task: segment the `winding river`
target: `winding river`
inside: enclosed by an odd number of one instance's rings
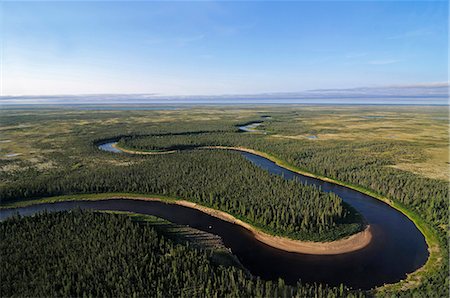
[[[239,125],[239,130],[245,132],[258,132],[257,127],[263,124],[262,120],[261,122],[252,122],[246,125],[240,126]]]
[[[128,199],[111,199],[99,201],[73,201],[34,205],[20,208],[0,210],[0,219],[6,218],[17,212],[24,215],[29,215],[44,210],[52,211],[73,209],[78,207],[99,210],[108,210],[127,211],[157,216],[178,224],[188,225],[194,228],[219,235],[225,244],[251,273],[265,279],[275,280],[280,277],[293,284],[300,279],[305,282],[320,282],[336,285],[341,283],[354,288],[368,289],[388,283],[393,283],[405,278],[407,273],[411,273],[424,265],[429,255],[427,245],[424,237],[411,220],[401,213],[388,205],[372,197],[342,186],[298,174],[288,170],[261,156],[246,152],[239,152],[247,159],[259,167],[273,174],[280,175],[287,179],[296,179],[304,183],[320,186],[323,191],[335,193],[361,213],[371,226],[372,240],[369,245],[359,251],[337,255],[312,255],[286,252],[266,245],[257,240],[251,232],[240,226],[184,206],[153,201],[143,201]],[[114,142],[99,145],[100,149],[117,153],[121,151],[113,146]]]

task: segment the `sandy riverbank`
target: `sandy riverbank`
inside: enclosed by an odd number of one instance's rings
[[[372,237],[371,229],[369,225],[362,231],[343,239],[329,242],[318,242],[294,240],[284,237],[270,235],[258,229],[247,223],[240,220],[225,212],[213,209],[184,200],[177,200],[172,203],[195,209],[229,222],[240,225],[253,233],[256,239],[266,244],[275,248],[290,252],[319,255],[333,255],[346,253],[359,250],[370,244]],[[198,147],[201,149],[214,149],[235,150],[247,152],[258,155],[262,155],[258,151],[242,147],[212,146]],[[149,152],[135,151],[124,149],[114,144],[114,147],[126,153],[135,154],[167,154],[177,152],[175,151]],[[138,198],[145,200],[151,200],[162,201],[161,199],[153,198]]]
[[[245,222],[244,222],[225,212],[207,207],[185,200],[177,200],[169,202],[160,198],[142,197],[131,197],[121,196],[119,197],[109,197],[116,199],[122,198],[126,199],[152,201],[159,201],[171,204],[175,204],[198,210],[207,214],[232,223],[239,225],[252,232],[256,239],[265,244],[278,249],[290,252],[317,255],[333,255],[347,253],[359,250],[369,245],[372,239],[371,229],[368,225],[366,229],[360,232],[343,239],[329,242],[323,242],[301,241],[279,236],[273,236],[262,231]]]

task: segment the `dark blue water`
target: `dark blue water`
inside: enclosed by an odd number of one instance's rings
[[[252,233],[241,227],[210,216],[199,211],[180,206],[156,202],[150,202],[122,199],[99,201],[71,202],[63,202],[52,204],[44,204],[8,210],[0,210],[0,218],[3,219],[16,212],[26,215],[30,215],[42,210],[65,210],[78,207],[100,210],[111,210],[128,211],[158,216],[178,224],[182,224],[219,235],[246,268],[253,274],[266,279],[275,280],[280,277],[292,284],[299,280],[307,282],[322,282],[334,285],[342,283],[352,287],[366,289],[388,283],[393,283],[405,278],[407,273],[413,272],[424,264],[429,256],[424,237],[416,227],[406,216],[380,201],[351,189],[295,173],[281,167],[269,160],[251,153],[241,152],[241,154],[257,166],[274,174],[282,176],[286,179],[296,179],[301,182],[318,186],[324,191],[335,193],[361,213],[371,226],[373,235],[371,244],[359,251],[338,255],[310,255],[287,252],[267,246],[254,238]],[[103,146],[102,149],[107,150],[112,146]]]

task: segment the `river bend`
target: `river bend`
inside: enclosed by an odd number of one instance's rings
[[[98,201],[77,201],[35,205],[26,207],[0,210],[0,218],[3,219],[17,213],[28,215],[44,210],[66,210],[78,207],[97,210],[108,210],[127,211],[157,216],[178,224],[188,225],[194,228],[215,234],[221,237],[224,243],[239,259],[244,266],[253,274],[265,279],[275,280],[280,277],[292,284],[300,279],[305,282],[320,282],[336,285],[342,283],[355,288],[368,289],[388,283],[393,283],[405,278],[407,273],[413,272],[425,264],[429,254],[425,238],[410,219],[400,212],[377,199],[345,187],[292,172],[263,157],[247,152],[239,152],[247,159],[257,166],[273,174],[280,175],[287,179],[295,179],[307,184],[319,186],[323,191],[335,193],[361,213],[370,225],[373,237],[371,243],[363,249],[354,252],[337,255],[311,255],[287,252],[265,245],[254,238],[252,233],[242,227],[206,214],[200,211],[182,206],[158,202],[127,199],[113,199]],[[122,151],[112,146],[114,142],[99,145],[100,149],[117,153]]]

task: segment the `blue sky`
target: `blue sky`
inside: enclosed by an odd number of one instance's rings
[[[388,1],[318,2],[122,2],[10,2],[1,2],[2,80],[2,95],[117,93],[196,94],[231,94],[281,92],[293,92],[311,89],[334,88],[349,88],[363,86],[410,85],[448,81],[448,5],[447,1],[395,2]]]

